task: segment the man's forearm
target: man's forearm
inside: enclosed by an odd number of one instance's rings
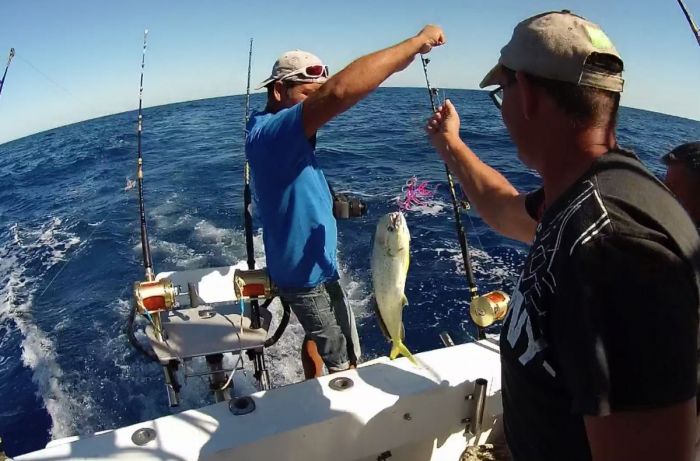
[[[445,40],[442,30],[438,26],[428,25],[415,36],[386,49],[378,51],[357,59],[337,74],[331,78],[303,102],[303,118],[305,134],[310,137],[322,126],[334,117],[347,110],[375,89],[393,73],[403,70],[410,64],[417,53],[421,52],[428,53],[432,47],[444,44]]]
[[[532,242],[536,223],[527,215],[524,204],[524,198],[502,174],[479,159],[475,153],[460,139],[456,138],[446,143],[445,148],[440,150],[440,154],[450,169],[458,178],[470,202],[474,204],[481,217],[492,227],[499,232],[509,237],[528,243]]]
[[[304,102],[304,126],[307,137],[311,136],[322,126],[334,117],[350,108],[370,93],[392,74],[405,68],[426,43],[426,38],[419,34],[389,48],[369,54],[354,61],[339,73],[332,77]]]
[[[476,202],[488,202],[495,196],[515,196],[519,193],[503,175],[479,159],[473,151],[460,139],[454,139],[446,144],[446,149],[439,153],[451,169],[459,178],[469,196]]]
[[[370,54],[357,59],[340,72],[331,78],[319,91],[333,94],[348,107],[352,106],[376,88],[390,76],[406,67],[420,50],[424,43],[419,36],[414,36],[396,45]]]

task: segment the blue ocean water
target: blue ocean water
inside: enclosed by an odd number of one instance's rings
[[[119,427],[170,413],[159,367],[132,350],[124,334],[131,284],[142,277],[136,190],[124,191],[127,179],[135,177],[136,154],[135,111],[71,125],[0,145],[0,396],[0,431],[8,454],[15,455],[43,447],[49,439]],[[406,291],[410,304],[404,312],[407,345],[414,352],[440,347],[439,332],[448,331],[457,343],[471,341],[476,332],[468,317],[467,288],[442,164],[421,130],[428,113],[426,89],[383,88],[321,130],[318,139],[319,162],[336,190],[360,195],[370,204],[367,217],[339,222],[339,257],[343,280],[357,316],[365,359],[386,354],[389,349],[370,310],[369,245],[378,217],[396,208],[395,202],[407,180],[414,175],[438,189],[434,200],[406,215],[412,235],[411,262]],[[145,110],[144,156],[146,206],[156,271],[235,264],[246,256],[242,222],[243,97],[237,96],[166,105]],[[521,165],[498,112],[484,91],[447,90],[462,116],[462,136],[483,159],[504,173],[521,190],[538,188],[538,176]],[[700,138],[700,122],[624,107],[620,115],[619,144],[634,150],[656,174],[663,173],[657,158],[679,143]],[[492,232],[473,211],[463,216],[472,248],[476,277],[481,290],[511,290],[528,248]],[[267,351],[275,385],[282,385],[302,379],[297,350],[304,333],[294,321],[279,344]],[[190,378],[183,395],[182,409],[206,405],[205,383]],[[238,393],[252,390],[247,377],[238,378]],[[255,239],[260,263],[265,259],[259,230]],[[251,97],[254,109],[265,105],[262,94]]]

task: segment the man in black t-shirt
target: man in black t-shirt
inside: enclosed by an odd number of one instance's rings
[[[428,122],[427,133],[484,220],[502,234],[531,245],[501,333],[502,392],[506,438],[514,460],[689,460],[693,458],[697,386],[698,314],[700,303],[700,241],[691,220],[667,189],[632,154],[617,147],[615,125],[623,83],[621,57],[600,27],[567,11],[540,14],[518,24],[498,63],[482,81],[481,87],[499,85],[490,94],[500,111],[522,162],[542,175],[543,188],[532,194],[520,194],[501,174],[481,161],[459,137],[459,115],[449,100]]]

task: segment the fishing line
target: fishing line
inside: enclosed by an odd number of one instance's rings
[[[20,54],[13,55],[20,61],[28,65],[32,69],[40,75],[49,82],[68,95],[73,100],[78,102],[86,108],[96,113],[100,113],[100,111],[77,96],[65,87],[53,79],[48,75],[41,70],[25,57]]]
[[[75,251],[72,256],[65,261],[57,272],[52,278],[44,289],[34,301],[38,301],[51,286],[56,279],[63,271],[70,261],[77,255],[78,251]],[[97,230],[101,226],[96,226],[94,230],[90,233],[85,241],[86,244]]]

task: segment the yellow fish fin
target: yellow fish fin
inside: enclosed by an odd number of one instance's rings
[[[408,358],[414,365],[419,366],[417,361],[401,340],[397,340],[393,342],[392,348],[390,354],[390,359],[395,359],[399,354],[403,356]]]
[[[408,300],[405,294],[404,295],[403,293],[401,303],[402,301],[402,307],[403,307],[409,304]]]

